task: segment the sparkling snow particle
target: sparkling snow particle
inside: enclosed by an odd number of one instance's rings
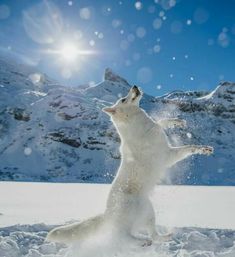
[[[68,5],[71,6],[73,5],[73,2],[72,1],[68,1]]]
[[[104,6],[103,5],[102,10],[103,15],[107,16],[111,15],[111,12],[112,10],[110,6]]]
[[[152,70],[148,67],[143,67],[139,69],[137,73],[137,80],[141,83],[145,84],[151,81],[152,79]]]
[[[153,47],[153,51],[156,53],[159,53],[161,49],[161,46],[160,45],[156,45]]]
[[[104,37],[103,33],[99,33],[98,36],[99,39],[103,39]]]
[[[165,14],[165,12],[164,11],[160,11],[159,13],[159,17],[163,17]]]
[[[136,29],[136,33],[137,37],[141,38],[145,37],[146,33],[146,31],[144,27],[139,27]]]
[[[89,43],[89,45],[93,47],[95,45],[95,41],[94,40],[90,40]]]
[[[163,16],[162,19],[165,20],[168,18],[165,16]]]
[[[173,21],[171,24],[171,32],[174,34],[178,34],[182,32],[183,26],[182,22],[178,21]]]
[[[171,59],[175,61],[176,59],[176,57],[171,57],[173,58]]]
[[[223,168],[219,168],[217,172],[219,173],[223,173]]]
[[[4,4],[3,4],[1,5],[0,6],[0,19],[7,19],[10,15],[10,10],[9,6],[8,6]]]
[[[123,50],[127,50],[129,46],[129,42],[126,40],[122,40],[120,44],[120,48]]]
[[[192,138],[192,134],[189,132],[185,135],[189,138]]]
[[[24,154],[28,156],[32,153],[32,149],[28,147],[27,146],[24,150]]]
[[[224,48],[228,47],[230,43],[230,38],[227,33],[223,32],[221,32],[218,36],[217,41],[220,46]]]
[[[176,4],[176,0],[169,0],[169,5],[171,8],[175,6]]]
[[[135,36],[133,34],[129,34],[127,37],[128,42],[133,42],[135,40]]]
[[[141,10],[143,6],[141,2],[139,1],[138,0],[135,4],[135,8],[138,10]]]
[[[184,56],[185,59],[188,59],[188,55],[186,53]]]
[[[113,28],[117,28],[122,24],[121,20],[117,19],[113,19],[115,20],[112,20],[112,26]]]
[[[91,10],[87,7],[83,7],[85,8],[81,8],[79,14],[80,14],[80,18],[85,20],[89,20],[91,17]]]
[[[161,28],[162,24],[162,20],[160,18],[156,18],[153,22],[153,28],[157,30]]]
[[[192,23],[192,22],[189,18],[186,23],[187,25],[191,25]]]
[[[194,77],[191,76],[190,79],[192,82],[194,79]]]
[[[172,74],[168,75],[171,77],[169,78],[173,78],[174,75]]]
[[[124,30],[120,30],[120,34],[124,34]]]
[[[209,14],[207,10],[201,7],[200,7],[196,9],[194,13],[194,16],[193,16],[196,23],[198,24],[202,24],[206,22],[207,22],[207,21],[209,18]]]
[[[162,87],[162,85],[157,85],[156,87],[159,91]]]
[[[119,5],[122,5],[124,3],[121,1],[119,1]]]
[[[42,81],[42,75],[38,73],[34,73],[29,75],[29,80],[35,85],[37,85],[41,83]]]
[[[159,38],[157,38],[157,42],[160,42],[162,40]]]

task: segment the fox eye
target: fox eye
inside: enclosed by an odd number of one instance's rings
[[[122,101],[120,102],[124,103],[126,100],[126,98],[124,98],[120,100]]]

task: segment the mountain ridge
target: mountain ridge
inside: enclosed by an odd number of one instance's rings
[[[127,93],[131,85],[124,79],[108,68],[104,71],[104,80],[96,85],[79,88],[69,88],[49,79],[46,75],[33,70],[28,73],[27,68],[5,63],[0,69],[0,180],[71,182],[82,182],[111,183],[120,162],[120,154],[118,149],[120,140],[108,117],[100,110],[105,106],[110,105],[120,97]],[[140,104],[155,120],[166,117],[178,117],[186,119],[188,124],[187,128],[181,129],[174,128],[166,131],[169,137],[170,143],[175,146],[185,144],[208,144],[214,146],[215,154],[207,158],[199,156],[180,163],[167,174],[164,183],[187,184],[204,184],[235,185],[234,151],[235,137],[234,129],[235,121],[235,83],[224,82],[211,92],[174,92],[167,95],[156,97],[144,94]]]

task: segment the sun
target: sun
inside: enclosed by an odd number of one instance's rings
[[[58,51],[60,55],[65,61],[72,62],[76,60],[79,54],[79,50],[77,45],[73,43],[69,43],[70,42],[63,44],[63,46],[58,50],[60,51]]]

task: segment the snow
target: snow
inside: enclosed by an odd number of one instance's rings
[[[54,224],[61,224],[72,220],[81,219],[98,214],[104,210],[106,199],[111,185],[101,184],[77,184],[71,183],[65,184],[10,182],[0,182],[0,195],[8,197],[1,197],[0,202],[1,209],[0,224],[1,227],[19,224],[33,224],[37,223]],[[202,227],[224,229],[235,229],[235,187],[178,186],[157,186],[152,196],[152,200],[156,211],[158,225],[170,227]]]
[[[93,184],[62,184],[34,183],[0,182],[0,195],[5,197],[0,197],[0,228],[0,257],[85,257],[140,256],[183,257],[235,257],[235,233],[230,229],[235,229],[235,187],[170,186],[157,186],[152,196],[156,213],[158,230],[168,227],[172,233],[172,237],[164,243],[156,242],[151,246],[143,248],[137,245],[130,247],[129,243],[125,242],[120,238],[116,241],[103,231],[102,237],[94,236],[86,243],[69,247],[62,245],[44,241],[48,231],[52,229],[55,224],[62,224],[76,220],[80,220],[104,211],[105,201],[111,185]]]

